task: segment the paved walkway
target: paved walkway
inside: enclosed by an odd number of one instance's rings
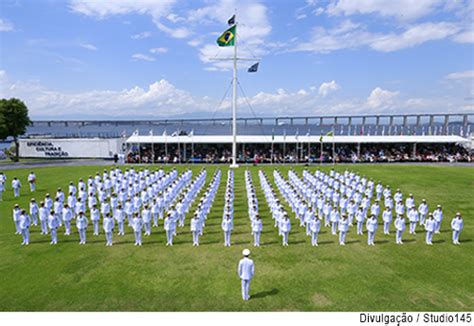
[[[114,165],[114,160],[94,159],[78,159],[72,160],[52,160],[11,163],[4,163],[0,164],[0,170],[26,169],[29,168],[46,167],[69,166],[91,166],[95,165],[106,166],[110,166]],[[341,163],[344,165],[390,165],[435,166],[459,166],[474,167],[474,162],[469,163],[465,162],[452,163],[444,162],[437,163],[427,162],[407,162],[403,163],[397,162],[399,163]],[[305,165],[313,167],[321,166],[317,163],[309,165],[303,163],[297,164],[293,163],[293,165]],[[151,164],[133,164],[137,166],[148,166]],[[331,166],[331,163],[326,163],[322,166],[327,167]],[[270,164],[258,164],[262,166],[270,166]],[[247,166],[253,164],[241,164],[241,166]],[[227,164],[218,164],[222,166],[227,166]],[[158,166],[162,166],[164,164],[155,164]],[[275,164],[272,166],[279,166],[279,164]],[[195,164],[198,165],[207,165],[205,164]],[[285,166],[290,164],[281,164]],[[172,163],[167,165],[173,165]],[[213,163],[208,165],[214,165]]]

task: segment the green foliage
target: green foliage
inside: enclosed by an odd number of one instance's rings
[[[474,268],[474,202],[472,198],[474,186],[474,167],[376,165],[336,166],[337,170],[350,169],[402,190],[405,195],[412,191],[418,204],[425,197],[432,211],[437,203],[443,205],[445,214],[441,234],[435,235],[433,247],[424,244],[425,233],[418,226],[417,235],[404,234],[404,245],[396,246],[393,225],[391,235],[384,235],[380,226],[375,238],[376,247],[367,247],[367,235],[357,236],[351,227],[344,248],[327,228],[322,228],[318,247],[311,247],[309,238],[291,213],[292,228],[289,247],[282,247],[280,238],[269,213],[257,174],[259,169],[264,169],[274,187],[272,171],[278,167],[286,178],[289,166],[249,166],[257,193],[260,212],[263,222],[262,247],[252,247],[243,166],[235,172],[235,227],[232,237],[232,247],[225,249],[220,224],[222,218],[227,166],[207,166],[207,184],[218,167],[223,173],[220,186],[198,247],[192,247],[192,237],[189,230],[190,216],[197,201],[186,218],[186,228],[179,228],[174,247],[166,247],[162,219],[158,228],[153,228],[151,236],[143,238],[143,247],[134,247],[132,230],[126,227],[126,236],[120,237],[114,234],[114,247],[106,247],[104,234],[94,237],[89,226],[86,246],[80,246],[76,227],[71,236],[63,236],[64,228],[59,229],[59,245],[49,246],[50,237],[40,235],[39,227],[31,227],[31,244],[27,247],[20,246],[21,236],[15,235],[11,212],[15,203],[26,209],[31,196],[41,201],[47,192],[54,194],[58,185],[66,189],[68,183],[103,170],[103,166],[35,168],[38,182],[36,194],[30,195],[26,180],[30,168],[5,171],[9,183],[16,175],[24,185],[21,197],[15,201],[9,185],[0,206],[0,310],[5,311],[299,311],[432,311],[472,311],[474,307],[472,272]],[[243,248],[251,249],[257,273],[251,284],[251,300],[246,302],[241,301],[240,284],[236,270]],[[465,223],[460,246],[452,246],[449,222],[458,209],[463,215]],[[304,167],[295,165],[295,170],[300,176]],[[203,166],[191,166],[195,175]],[[319,167],[308,168],[313,172]]]
[[[19,147],[18,141],[18,137],[26,132],[26,128],[32,123],[28,116],[28,109],[24,103],[20,100],[15,98],[10,99],[0,99],[0,139],[4,139],[10,136],[14,138],[15,143],[16,147],[15,156],[15,160],[18,160]]]

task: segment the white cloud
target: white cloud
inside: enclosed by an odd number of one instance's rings
[[[462,43],[474,43],[474,29],[472,25],[469,28],[461,32],[453,37],[453,39],[455,42]]]
[[[94,90],[75,93],[71,92],[65,93],[44,87],[38,81],[18,82],[9,82],[5,72],[0,71],[0,85],[5,87],[0,87],[0,96],[7,98],[14,97],[21,98],[28,106],[32,117],[54,118],[60,116],[90,117],[105,116],[123,117],[152,116],[166,116],[211,110],[215,109],[215,103],[207,98],[192,96],[189,92],[179,89],[168,81],[164,79],[155,82],[144,88],[137,86],[121,90]]]
[[[92,51],[97,51],[98,49],[97,47],[92,44],[84,43],[80,43],[79,46],[85,49]]]
[[[133,54],[132,57],[135,61],[139,60],[152,62],[153,61],[156,59],[151,56],[145,54],[137,53],[135,54]]]
[[[172,6],[177,1],[173,0],[109,0],[105,1],[89,0],[72,0],[70,7],[74,12],[80,13],[89,16],[96,17],[102,19],[114,15],[123,15],[132,13],[141,14],[148,14],[155,18],[158,18],[168,14]]]
[[[373,41],[370,45],[373,49],[384,52],[389,52],[411,47],[430,41],[444,39],[458,32],[460,27],[452,23],[440,22],[438,23],[423,23],[409,28],[404,32],[398,35],[393,33],[381,36]]]
[[[444,78],[452,80],[469,79],[474,79],[474,70],[466,70],[466,71],[450,73]]]
[[[181,39],[189,37],[192,33],[192,32],[189,28],[185,27],[169,27],[165,25],[157,20],[155,20],[155,24],[158,28],[159,29],[174,38]]]
[[[354,49],[367,46],[377,51],[384,52],[389,52],[411,47],[430,41],[445,39],[455,34],[459,31],[459,27],[455,24],[446,22],[430,23],[425,23],[411,26],[407,28],[401,33],[390,33],[386,34],[369,32],[364,25],[352,22],[351,20],[345,20],[335,27],[328,29],[318,26],[313,29],[311,35],[311,40],[300,43],[289,51],[304,51],[320,53],[327,53],[338,50],[345,49]]]
[[[413,20],[427,15],[431,13],[442,4],[441,0],[389,0],[335,0],[327,6],[327,12],[331,15],[347,15],[364,14],[377,14],[384,17],[389,16],[395,17],[400,20]]]
[[[146,87],[135,86],[121,90],[95,90],[75,92],[62,92],[45,87],[38,81],[10,81],[5,71],[0,70],[0,97],[5,98],[16,97],[25,101],[29,108],[33,119],[66,117],[73,118],[128,117],[167,117],[175,115],[185,115],[189,117],[200,114],[213,112],[220,102],[215,98],[194,96],[189,92],[178,88],[165,79],[153,83]],[[239,97],[238,102],[240,114],[250,113],[247,101],[259,115],[301,115],[375,113],[406,113],[415,111],[421,113],[472,111],[473,105],[466,102],[458,96],[451,96],[444,94],[439,97],[421,98],[402,98],[398,92],[385,90],[378,87],[372,91],[367,99],[361,98],[346,98],[342,95],[335,97],[322,97],[316,92],[317,88],[303,89],[293,92],[280,88],[273,92],[260,92],[246,99]],[[229,96],[218,109],[222,113],[230,115],[231,102]],[[206,70],[217,69],[209,65]]]
[[[14,29],[14,25],[10,22],[4,19],[1,19],[0,17],[0,32],[6,32],[13,31]]]
[[[143,39],[151,37],[152,33],[149,31],[143,31],[145,32],[138,33],[131,36],[131,40],[132,39],[136,40]]]
[[[151,48],[149,51],[154,54],[160,54],[167,53],[168,51],[168,49],[164,47],[158,47],[156,48]]]
[[[340,89],[340,86],[334,81],[336,80],[333,80],[329,82],[323,82],[320,86],[318,92],[322,97],[326,97],[330,92]]]
[[[388,108],[394,104],[394,100],[396,96],[398,96],[399,92],[394,92],[382,89],[379,87],[374,88],[371,93],[367,99],[367,106],[370,108]]]

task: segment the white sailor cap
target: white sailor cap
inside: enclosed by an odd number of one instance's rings
[[[248,249],[244,249],[242,252],[243,256],[247,257],[248,256],[250,255],[250,250]]]

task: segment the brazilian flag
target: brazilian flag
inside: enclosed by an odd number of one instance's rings
[[[226,46],[234,46],[235,35],[236,31],[236,24],[225,31],[217,40],[218,47],[219,46],[223,47]]]

